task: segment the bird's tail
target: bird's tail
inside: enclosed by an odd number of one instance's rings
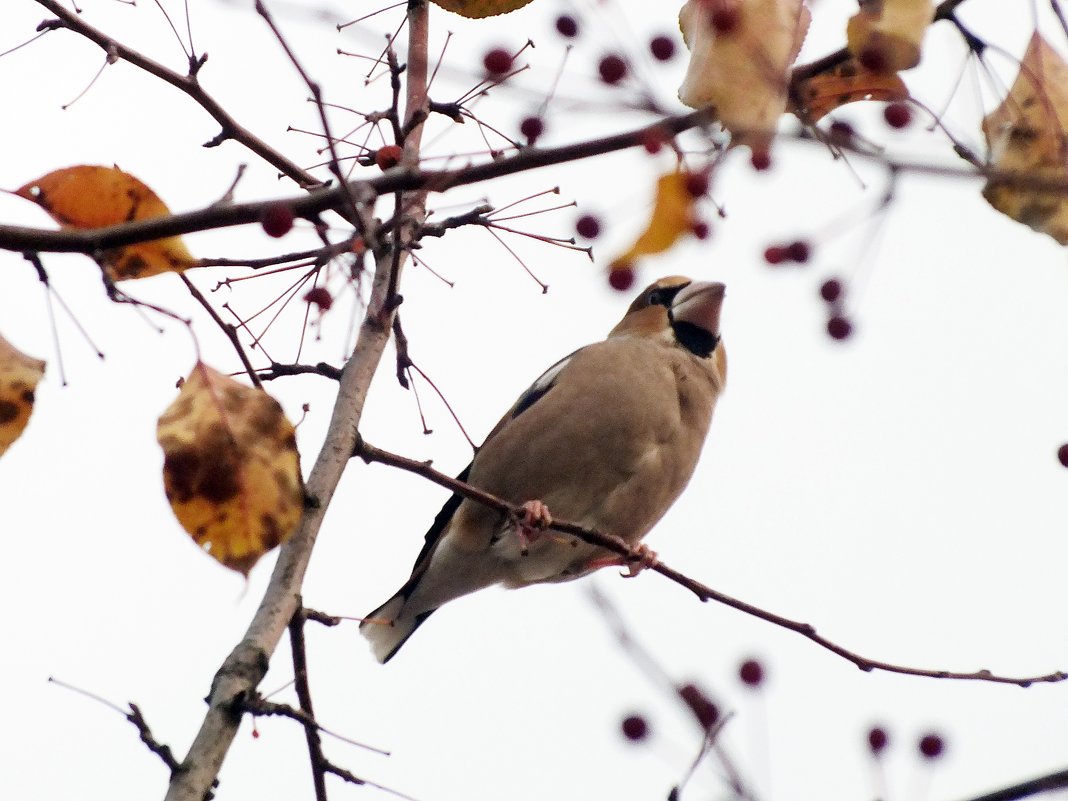
[[[389,661],[416,630],[436,609],[432,609],[415,614],[406,613],[405,607],[408,599],[406,595],[399,593],[369,614],[360,625],[360,632],[370,643],[375,657],[383,664]]]

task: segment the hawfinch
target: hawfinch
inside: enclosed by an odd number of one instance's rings
[[[394,596],[368,615],[360,627],[379,661],[387,662],[432,612],[449,601],[497,583],[513,589],[535,583],[567,581],[621,561],[617,554],[544,529],[553,516],[618,536],[647,555],[652,553],[638,544],[685,488],[697,463],[726,374],[726,356],[718,331],[724,285],[668,276],[645,288],[605,340],[582,348],[552,366],[524,392],[496,426],[458,479],[523,507],[518,520],[454,494],[434,519],[410,577]]]

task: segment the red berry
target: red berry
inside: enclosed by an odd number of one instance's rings
[[[305,302],[317,305],[321,311],[326,311],[331,308],[333,301],[333,297],[326,288],[321,286],[310,289],[304,296]]]
[[[617,291],[623,292],[629,290],[635,282],[635,270],[628,264],[620,264],[618,265],[613,265],[609,273],[608,280],[611,287]]]
[[[719,718],[719,710],[700,688],[693,684],[687,684],[678,688],[679,696],[690,709],[700,723],[706,730],[714,726]]]
[[[809,243],[799,240],[791,243],[787,246],[787,255],[789,259],[798,263],[806,263],[811,256]]]
[[[592,215],[587,214],[580,217],[576,222],[576,232],[585,239],[594,239],[598,237],[601,230],[601,224],[599,219]]]
[[[285,203],[273,203],[264,207],[260,215],[260,221],[265,233],[272,237],[277,238],[283,237],[292,229],[295,217],[292,207]]]
[[[848,318],[842,315],[834,315],[827,321],[827,332],[834,340],[843,340],[848,338],[852,333],[852,323]]]
[[[926,759],[935,759],[941,756],[944,750],[945,745],[942,737],[934,733],[930,733],[923,736],[920,740],[918,746],[920,752]]]
[[[759,686],[764,681],[764,673],[763,668],[760,662],[754,659],[744,661],[739,669],[739,676],[742,682],[747,685],[753,687]]]
[[[787,256],[787,249],[782,246],[768,246],[764,252],[764,258],[767,263],[771,265],[777,265],[783,262]]]
[[[1061,445],[1057,452],[1058,459],[1062,466],[1068,468],[1068,443]]]
[[[886,52],[878,47],[872,46],[866,48],[860,53],[858,58],[862,66],[872,71],[879,72],[886,72],[888,67],[888,61]]]
[[[829,303],[834,303],[841,297],[843,289],[841,282],[837,279],[829,279],[821,285],[819,292],[822,298]]]
[[[520,123],[520,131],[527,139],[529,144],[533,144],[544,132],[545,127],[544,122],[540,117],[527,117]]]
[[[869,747],[874,755],[879,755],[887,746],[889,741],[886,731],[880,727],[874,727],[869,731],[868,738]]]
[[[676,49],[675,41],[671,37],[664,35],[659,35],[650,40],[650,50],[654,58],[660,61],[667,61],[674,57]]]
[[[511,70],[513,62],[513,56],[507,51],[502,48],[494,48],[487,52],[484,57],[483,62],[484,67],[487,73],[492,76],[498,76],[506,74]]]
[[[698,172],[688,172],[685,176],[685,188],[688,194],[695,198],[703,196],[708,192],[709,186],[709,178],[706,172],[700,171]]]
[[[713,10],[710,19],[712,27],[717,33],[725,35],[732,33],[737,29],[740,20],[738,8],[733,6],[723,7],[722,6]]]
[[[767,171],[771,166],[772,162],[770,152],[766,149],[761,149],[752,151],[750,158],[751,165],[755,171]]]
[[[578,24],[574,17],[567,15],[561,15],[556,19],[555,26],[557,31],[563,36],[569,38],[575,37],[578,33]]]
[[[897,129],[902,129],[908,126],[912,120],[912,112],[910,108],[906,103],[900,102],[894,102],[885,106],[883,112],[886,123],[891,127]]]
[[[403,151],[401,147],[397,145],[387,145],[378,149],[375,154],[375,162],[380,169],[385,170],[389,169],[398,165],[403,157]]]
[[[694,236],[699,240],[706,240],[710,234],[710,228],[707,222],[701,221],[700,220],[692,223],[691,230]]]
[[[625,738],[633,742],[637,742],[645,739],[648,735],[648,723],[644,717],[637,715],[632,715],[627,717],[622,721],[621,726],[622,732]]]
[[[655,154],[660,152],[667,138],[664,131],[658,128],[651,128],[644,132],[642,140],[642,144],[645,150],[650,154]]]
[[[621,56],[614,54],[609,54],[601,59],[598,68],[602,82],[612,85],[618,84],[627,75],[627,63]]]

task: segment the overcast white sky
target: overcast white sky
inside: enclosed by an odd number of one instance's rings
[[[870,219],[886,178],[871,165],[834,163],[817,145],[781,144],[773,171],[756,175],[740,153],[715,178],[714,198],[728,210],[707,244],[688,243],[642,266],[641,283],[672,272],[726,282],[724,324],[732,374],[692,486],[650,537],[664,561],[726,592],[817,626],[822,633],[871,657],[927,667],[1027,675],[1068,668],[1064,615],[1066,481],[1054,452],[1068,437],[1068,266],[1063,248],[990,210],[975,183],[902,178],[889,211]],[[664,798],[696,752],[700,736],[684,712],[621,653],[588,594],[592,584],[609,596],[671,676],[700,683],[733,715],[723,739],[758,799],[864,799],[880,793],[864,741],[870,724],[885,724],[893,742],[885,773],[892,800],[952,801],[1067,765],[1068,684],[1027,688],[867,674],[791,633],[695,598],[655,574],[625,582],[606,570],[591,580],[518,592],[488,591],[442,609],[386,668],[375,663],[352,625],[307,631],[315,708],[327,728],[393,752],[387,759],[330,741],[329,756],[352,771],[423,801]],[[131,310],[110,305],[85,257],[45,257],[52,282],[107,358],[99,362],[62,312],[57,326],[69,385],[63,386],[41,286],[21,256],[1,253],[0,333],[50,365],[29,430],[0,461],[6,557],[0,563],[0,603],[7,610],[0,796],[25,799],[161,797],[167,773],[118,714],[45,682],[51,675],[117,702],[140,703],[157,737],[183,754],[200,721],[212,673],[247,626],[275,561],[269,555],[245,583],[201,554],[173,520],[163,496],[154,424],[196,356],[188,334],[170,322],[162,336]],[[654,176],[670,162],[640,154],[619,155],[459,191],[432,204],[470,203],[486,196],[497,206],[554,186],[608,223],[594,266],[582,255],[527,241],[509,241],[552,290],[546,295],[484,231],[463,231],[428,243],[421,255],[456,285],[451,289],[420,268],[407,271],[403,314],[413,353],[479,440],[526,385],[557,358],[607,333],[631,299],[608,290],[601,269],[644,214]],[[62,165],[116,163],[153,186],[175,211],[201,207],[223,194],[240,160],[250,162],[238,199],[293,195],[294,188],[233,143],[201,149],[218,129],[194,103],[126,64],[116,64],[66,112],[104,60],[99,49],[62,30],[0,60],[5,143],[0,186],[9,190]],[[308,605],[336,614],[361,615],[403,581],[445,492],[405,473],[353,463],[334,502],[305,584]],[[239,120],[302,164],[316,163],[315,140],[285,130],[317,125],[305,91],[259,19],[240,5],[191,0],[195,45],[211,54],[201,81]],[[598,56],[621,46],[639,58],[650,34],[676,30],[673,4],[579,4],[585,31],[567,65],[545,143],[631,127],[639,119],[611,113],[622,97],[591,80]],[[446,29],[455,32],[435,97],[447,101],[468,86],[488,46],[536,40],[522,84],[544,92],[563,58],[551,21],[565,3],[541,0],[508,18],[471,24],[433,8],[435,52]],[[220,799],[312,798],[302,732],[288,721],[260,720],[258,740],[243,727],[221,777]],[[363,431],[370,442],[458,471],[471,453],[428,388],[421,387],[434,435],[423,437],[411,395],[396,387],[388,356],[368,404]],[[335,55],[336,47],[367,52],[400,17],[400,8],[370,21],[365,34],[338,36],[331,23],[278,10],[287,35],[332,101],[370,111],[365,62]],[[185,62],[155,6],[83,0],[85,19],[179,70]],[[1033,28],[1032,4],[969,0],[960,13],[982,35],[1019,57]],[[944,24],[930,34],[928,61],[907,77],[914,93],[936,108],[945,104],[965,55]],[[307,467],[330,415],[331,385],[308,377],[271,387],[295,420],[312,404],[298,434]],[[918,126],[903,135],[886,130],[876,103],[839,112],[889,150],[955,163],[945,139]],[[956,136],[979,150],[990,82],[969,68],[945,118]],[[255,257],[280,251],[252,226],[187,238],[197,256]],[[831,274],[846,279],[857,335],[843,344],[827,339],[818,285]],[[802,61],[838,47],[851,2],[820,0]],[[502,91],[476,106],[486,121],[513,132],[541,95]],[[48,13],[30,0],[8,0],[0,51],[25,39]],[[351,303],[330,313],[305,359],[341,360]],[[799,236],[816,244],[810,266],[770,269],[760,259],[765,245]],[[175,277],[161,276],[128,287],[138,296],[195,314]],[[285,276],[236,286],[230,301],[245,315],[290,282]],[[237,367],[223,336],[203,321],[196,328],[204,356],[222,370]],[[428,155],[478,147],[470,127],[457,132],[438,119]],[[300,311],[285,316],[267,343],[279,361],[293,357]],[[736,666],[750,655],[764,660],[770,684],[758,695],[739,687]],[[0,197],[2,222],[49,226],[42,212],[14,197]],[[622,741],[618,721],[635,710],[649,717],[653,739],[637,748]],[[929,729],[945,734],[948,754],[934,766],[920,765],[914,742]],[[685,65],[681,58],[644,71],[669,103]],[[715,764],[701,768],[684,798],[725,798]],[[570,235],[575,210],[525,221],[540,234]],[[284,645],[262,687],[269,692],[292,678]],[[384,797],[377,791],[334,784],[332,798]],[[1040,24],[1063,53],[1065,40],[1043,3]],[[280,244],[294,250],[315,242],[305,226]],[[1015,75],[1010,59],[990,51],[1003,84]],[[378,5],[351,1],[340,14],[358,17]],[[203,271],[191,277],[208,290],[219,276]]]

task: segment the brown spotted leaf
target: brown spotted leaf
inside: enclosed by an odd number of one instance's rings
[[[860,10],[849,21],[847,28],[847,38],[849,51],[864,64],[880,71],[893,73],[914,67],[920,62],[923,38],[934,17],[935,9],[933,0],[860,0]]]
[[[26,426],[33,409],[35,389],[45,370],[45,362],[27,356],[12,346],[7,340],[0,336],[0,456],[19,437]]]
[[[1063,191],[1038,186],[1038,182],[1065,183],[1068,179],[1068,63],[1035,31],[1021,64],[1019,73],[1008,95],[999,106],[984,119],[982,126],[988,145],[988,161],[997,171],[1017,175],[1019,180],[989,179],[983,190],[983,197],[997,210],[1037,231],[1048,234],[1062,244],[1068,244],[1068,195]],[[1027,179],[1033,179],[1037,185],[1028,186]]]
[[[266,393],[243,385],[199,362],[183,384],[178,397],[158,420],[157,437],[165,456],[163,474],[166,493],[178,520],[198,544],[224,565],[245,575],[263,554],[288,539],[302,515],[304,494],[293,427],[277,402]]]
[[[864,67],[854,58],[841,63],[831,71],[818,74],[799,83],[797,87],[798,105],[790,109],[809,123],[814,123],[840,106],[859,101],[903,101],[909,98],[909,92],[899,74],[875,71]]]
[[[503,14],[516,10],[525,6],[533,0],[432,0],[435,4],[442,8],[468,18],[481,18]]]
[[[613,267],[632,264],[638,257],[661,252],[668,249],[684,234],[692,231],[694,195],[688,190],[689,174],[677,171],[663,175],[658,179],[654,205],[648,224],[631,247],[612,262]]]
[[[747,143],[755,150],[766,150],[786,107],[789,71],[799,51],[812,17],[803,0],[688,0],[680,9],[679,20],[684,40],[691,53],[687,73],[679,91],[679,99],[693,108],[713,107],[720,123],[731,132],[732,144]]]
[[[38,204],[57,222],[66,227],[94,228],[169,216],[170,210],[149,187],[135,177],[116,167],[81,165],[54,171],[17,189],[16,194]],[[176,236],[103,251],[101,261],[113,280],[150,277],[164,272],[181,272],[196,266],[196,262],[180,238]]]

